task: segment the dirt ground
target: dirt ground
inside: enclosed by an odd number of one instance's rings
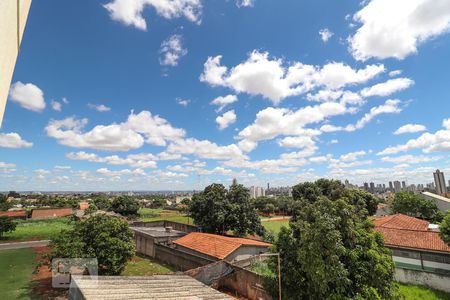
[[[32,290],[32,295],[44,299],[61,300],[68,299],[68,290],[59,288],[57,289],[52,287],[52,274],[50,268],[47,266],[41,266],[38,270],[33,276],[33,281],[35,285]],[[36,263],[42,262],[43,258],[43,255],[50,252],[50,247],[36,247],[32,249],[36,252]]]

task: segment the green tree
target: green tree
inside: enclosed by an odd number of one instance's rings
[[[13,204],[12,203],[7,201],[7,197],[3,194],[0,194],[0,211],[6,211],[11,208],[12,208]]]
[[[109,210],[111,206],[111,202],[107,196],[105,195],[97,195],[93,200],[94,203],[96,207],[100,210],[108,211]]]
[[[396,193],[392,202],[391,209],[393,213],[399,213],[431,221],[441,221],[437,219],[442,216],[439,211],[435,203],[429,200],[425,199],[418,195],[414,194],[410,192],[400,192]]]
[[[133,238],[133,234],[129,228],[127,222],[118,218],[104,215],[98,215],[83,221],[75,223],[74,229],[63,231],[58,237],[51,241],[50,245],[52,251],[49,257],[49,262],[53,258],[97,258],[98,262],[100,275],[120,275],[129,259],[133,256],[135,251]]]
[[[4,216],[0,217],[0,238],[2,237],[4,233],[6,233],[14,231],[16,228],[16,222],[14,222],[12,218]]]
[[[381,235],[373,231],[373,225],[367,217],[367,212],[359,213],[360,208],[352,203],[365,203],[365,199],[355,199],[364,194],[352,193],[352,201],[345,197],[346,191],[339,182],[334,181],[320,180],[319,182],[302,184],[295,187],[296,196],[302,207],[296,211],[296,218],[290,222],[290,228],[282,228],[275,243],[275,251],[280,253],[283,278],[283,299],[389,299],[394,298],[397,292],[394,280],[394,266],[389,249],[385,248]],[[276,264],[271,262],[272,270],[276,273]],[[273,286],[269,286],[269,290],[274,290]]]
[[[370,217],[376,213],[379,202],[377,198],[370,193],[366,191],[358,189],[345,189],[343,196],[347,199],[349,203],[355,206],[360,210],[364,209]]]
[[[264,230],[260,222],[259,217],[249,195],[249,191],[239,184],[235,184],[230,187],[229,191],[221,184],[212,184],[204,189],[204,191],[194,195],[189,205],[189,214],[194,219],[194,223],[203,228],[206,232],[219,234],[223,234],[231,230],[236,234],[240,236],[244,236],[248,234],[263,234]]]
[[[139,208],[139,204],[133,197],[127,196],[119,196],[118,198],[114,199],[111,206],[111,210],[124,216],[136,216],[138,212]]]
[[[450,210],[447,210],[445,215],[440,225],[440,235],[443,240],[450,246]]]

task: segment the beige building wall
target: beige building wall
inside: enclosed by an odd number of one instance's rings
[[[19,48],[25,27],[28,14],[31,4],[31,0],[0,0],[0,127],[1,127],[7,99],[14,69],[19,51]]]

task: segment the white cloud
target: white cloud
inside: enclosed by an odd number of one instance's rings
[[[426,128],[424,125],[416,124],[406,124],[397,129],[394,133],[396,135],[398,135],[408,133],[414,133],[421,132],[426,130]]]
[[[37,169],[33,171],[35,174],[39,175],[43,175],[50,174],[50,171],[49,170],[41,169]]]
[[[402,59],[417,52],[417,47],[422,43],[433,37],[446,33],[450,27],[450,2],[446,0],[371,0],[358,12],[354,15],[354,20],[362,25],[353,36],[349,38],[349,41],[352,54],[357,60],[366,60],[373,57],[379,59],[392,58]]]
[[[322,41],[326,43],[327,41],[335,34],[328,29],[329,28],[323,28],[325,29],[321,29],[319,32],[320,38],[321,36]]]
[[[236,5],[239,7],[253,7],[254,5],[255,0],[236,0]]]
[[[420,163],[433,162],[442,159],[442,157],[433,157],[421,155],[417,156],[411,155],[402,155],[404,156],[390,157],[386,156],[381,158],[381,161],[393,163],[398,164],[406,163],[409,164],[416,164]]]
[[[219,106],[219,109],[218,107],[217,112],[219,112],[221,111],[228,105],[238,101],[238,99],[236,95],[229,95],[225,96],[220,96],[214,99],[210,104]]]
[[[384,114],[396,114],[401,112],[402,108],[400,107],[401,101],[396,99],[389,99],[383,104],[379,106],[373,107],[360,119],[354,125],[350,124],[344,127],[327,124],[324,125],[319,129],[324,132],[331,132],[344,131],[351,132],[356,130],[361,129],[373,119],[379,115]]]
[[[363,97],[380,96],[388,96],[394,93],[408,88],[414,84],[414,81],[408,78],[397,78],[395,79],[391,79],[383,83],[377,84],[371,87],[365,88],[360,92]]]
[[[99,168],[101,169],[97,169],[96,172],[102,175],[110,177],[119,177],[123,175],[136,176],[143,176],[147,175],[144,170],[140,169],[133,169],[135,170],[125,169],[116,171],[110,170],[107,168]]]
[[[160,64],[164,66],[177,66],[180,59],[188,53],[187,49],[183,48],[182,36],[178,34],[174,34],[162,42],[160,49],[160,53],[163,55],[160,59]]]
[[[61,112],[62,108],[62,104],[60,102],[52,100],[51,102],[51,106],[53,110],[60,112]]]
[[[359,158],[366,155],[367,153],[364,151],[355,151],[357,152],[352,152],[342,155],[341,155],[339,159],[344,162],[351,162],[355,161]]]
[[[221,66],[221,60],[222,56],[209,57],[204,65],[204,70],[199,79],[213,86],[220,86],[227,87],[238,93],[247,93],[251,95],[260,95],[270,100],[275,104],[277,104],[287,97],[299,95],[310,91],[319,86],[324,86],[330,89],[338,89],[351,84],[358,84],[366,82],[386,70],[383,65],[368,65],[364,69],[356,70],[343,63],[335,62],[328,63],[321,68],[311,65],[306,65],[299,62],[294,62],[287,65],[282,59],[270,58],[268,52],[261,52],[254,50],[249,56],[247,60],[237,65],[229,70],[226,66]]]
[[[16,171],[16,165],[11,163],[7,163],[0,161],[0,173],[12,173]]]
[[[30,83],[25,84],[19,81],[12,84],[9,92],[10,100],[19,103],[19,105],[26,109],[34,111],[39,112],[44,110],[46,106],[44,99],[44,94],[42,90],[34,84]]]
[[[226,160],[238,157],[245,157],[240,149],[235,144],[231,144],[226,146],[220,146],[213,142],[206,140],[199,140],[192,138],[182,139],[177,140],[172,143],[166,148],[169,153],[174,153],[190,155],[194,155],[202,159]]]
[[[142,30],[147,30],[147,24],[142,15],[144,9],[148,6],[154,8],[157,14],[167,19],[170,19],[184,17],[189,20],[198,24],[201,22],[202,7],[201,0],[114,0],[104,5],[105,9],[107,9],[112,19],[128,26],[133,26]]]
[[[386,148],[382,151],[376,154],[379,155],[389,155],[412,150],[417,149],[422,149],[423,153],[440,152],[446,152],[450,151],[450,119],[445,119],[447,120],[443,120],[443,127],[445,128],[434,133],[424,133],[418,138],[409,140],[407,143],[394,146]]]
[[[7,148],[28,148],[33,146],[33,143],[27,141],[22,139],[20,135],[16,133],[0,133],[0,147]]]
[[[177,98],[176,99],[177,104],[181,105],[182,106],[187,107],[191,101],[187,99]]]
[[[234,123],[235,123],[237,118],[234,110],[229,110],[231,111],[225,112],[222,116],[218,116],[216,119],[216,123],[219,125],[219,129],[222,130],[226,128],[230,125]]]
[[[99,112],[107,112],[111,110],[111,108],[102,104],[94,104],[88,103],[87,107],[88,106],[91,109],[93,109]]]
[[[51,120],[46,128],[47,135],[57,139],[59,143],[68,146],[78,148],[85,148],[112,151],[126,151],[139,148],[144,144],[144,136],[146,143],[159,146],[165,146],[167,142],[179,139],[185,136],[185,130],[172,127],[167,121],[157,115],[153,115],[148,111],[143,111],[138,114],[131,112],[126,122],[118,124],[105,125],[98,125],[86,133],[81,130],[87,125],[88,119],[79,120],[72,118],[67,118],[63,120]]]
[[[392,70],[394,71],[390,71],[389,74],[390,77],[394,77],[399,75],[402,74],[402,70]]]

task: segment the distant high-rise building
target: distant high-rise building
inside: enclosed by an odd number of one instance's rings
[[[270,185],[271,184],[267,183],[267,190],[270,190]]]
[[[446,193],[447,191],[445,180],[444,173],[442,172],[438,169],[434,174],[433,172],[436,189],[436,193],[442,195]]]
[[[391,191],[395,190],[394,189],[392,181],[389,181],[389,190]]]
[[[368,191],[369,189],[369,185],[366,181],[364,184],[364,190]]]
[[[400,181],[395,181],[393,182],[394,186],[394,191],[396,192],[400,192],[401,190],[401,185]]]
[[[406,190],[406,182],[404,181],[402,181],[402,190]]]
[[[249,190],[250,192],[250,197],[254,199],[256,198],[265,196],[265,192],[264,188],[261,187],[251,186]]]
[[[370,192],[374,193],[375,191],[375,184],[372,182],[370,182]]]
[[[237,179],[235,178],[233,178],[232,183],[232,185],[237,185]]]

